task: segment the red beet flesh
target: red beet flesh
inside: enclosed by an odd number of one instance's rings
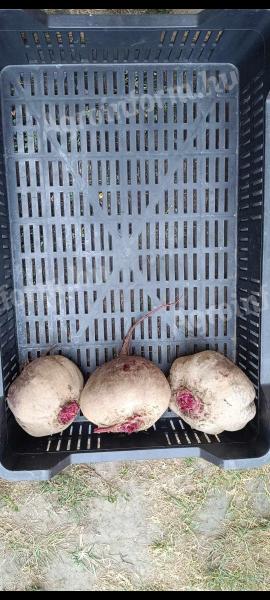
[[[201,400],[193,395],[189,390],[183,390],[177,395],[176,402],[177,404],[181,411],[181,412],[192,415],[200,414],[203,410],[203,406]]]
[[[124,433],[130,435],[136,432],[144,426],[144,422],[140,416],[135,416],[130,419],[124,423],[110,427],[106,428],[99,428],[95,429],[95,434],[101,434],[120,433]]]
[[[66,425],[74,420],[74,419],[77,415],[79,411],[79,407],[78,403],[74,401],[67,404],[62,408],[58,415],[58,420],[61,424]]]

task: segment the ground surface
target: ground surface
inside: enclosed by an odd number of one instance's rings
[[[139,463],[73,468],[46,484],[9,484],[0,480],[0,590],[72,590],[140,590],[212,590],[255,590],[268,591],[270,584],[270,468],[258,472],[224,473],[200,461],[187,461]],[[90,14],[107,12],[107,9],[56,9]],[[201,9],[168,9],[170,11],[191,12]]]
[[[125,464],[71,468],[48,484],[8,484],[0,481],[0,590],[80,590],[138,590],[230,590],[268,590],[270,585],[270,470],[241,473],[224,473],[204,462],[188,460],[163,462]]]

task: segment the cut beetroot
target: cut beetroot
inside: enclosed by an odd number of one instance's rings
[[[199,415],[202,411],[203,410],[203,406],[201,400],[193,395],[189,390],[183,390],[177,395],[176,402],[182,413],[195,415],[197,414]]]
[[[61,424],[66,425],[70,422],[72,422],[77,415],[79,411],[79,407],[78,403],[74,401],[67,404],[63,407],[59,413],[58,418],[58,420]]]

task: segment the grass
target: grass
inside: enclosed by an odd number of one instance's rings
[[[48,482],[42,483],[40,487],[41,492],[52,498],[54,506],[66,511],[74,513],[79,519],[83,520],[88,510],[89,502],[96,499],[104,501],[110,504],[115,505],[121,496],[128,502],[129,497],[127,493],[122,494],[118,487],[105,480],[101,477],[92,469],[86,466],[81,466],[72,471],[67,471]]]
[[[169,590],[172,586],[174,591],[199,591],[204,590],[215,591],[266,590],[270,584],[269,566],[270,562],[270,522],[254,512],[253,502],[249,490],[250,484],[258,479],[266,486],[265,494],[269,495],[269,468],[259,472],[224,472],[194,460],[177,463],[167,463],[166,485],[161,486],[163,463],[159,465],[158,477],[156,469],[146,465],[140,468],[142,480],[147,480],[150,471],[152,484],[151,497],[156,498],[162,494],[164,498],[155,504],[156,520],[163,523],[163,539],[154,543],[151,549],[159,572],[162,576],[157,580],[160,587]],[[216,492],[228,496],[228,511],[215,535],[208,536],[197,533],[198,516]],[[171,577],[167,581],[165,568],[169,570]]]
[[[151,549],[153,553],[157,555],[160,554],[166,555],[173,550],[173,545],[171,540],[166,538],[167,539],[163,539],[157,540],[152,544]]]
[[[80,547],[75,550],[71,553],[72,559],[75,564],[78,568],[90,571],[96,576],[96,569],[97,565],[101,563],[101,558],[96,555],[94,551],[94,547],[88,548],[84,548],[80,546]]]
[[[124,464],[120,469],[120,475],[121,479],[122,479],[126,478],[129,474],[130,472],[130,465],[128,464]]]
[[[44,590],[41,583],[37,582],[32,584],[24,591],[31,592],[35,592],[44,591]]]
[[[254,508],[253,497],[251,491],[260,482],[260,492],[269,498],[270,472],[269,468],[256,472],[224,472],[197,460],[180,461],[124,464],[113,470],[113,476],[109,478],[110,466],[99,474],[89,467],[72,467],[49,483],[14,485],[0,483],[0,495],[5,517],[0,520],[0,532],[3,556],[1,571],[5,571],[5,557],[18,568],[16,583],[16,590],[46,589],[47,570],[62,556],[68,556],[68,570],[76,568],[76,582],[87,581],[88,576],[93,579],[90,589],[132,591],[267,591],[270,585],[270,521],[261,517]],[[147,546],[138,551],[138,542],[144,534],[139,530],[136,539],[130,536],[130,532],[120,529],[112,545],[91,543],[92,513],[91,507],[95,506],[95,516],[100,510],[99,529],[105,514],[110,516],[113,523],[115,512],[130,506],[122,500],[132,498],[143,511],[140,519],[146,519],[144,529],[146,537],[154,525],[156,534],[150,539]],[[216,493],[225,494],[228,499],[228,511],[216,531],[209,536],[198,531],[198,519]],[[21,509],[33,495],[53,509],[53,519],[58,525],[48,524],[45,528],[30,517],[26,524],[20,517]],[[72,518],[74,514],[82,516],[80,524]],[[128,551],[128,561],[121,559]],[[116,542],[119,546],[119,551],[115,547]]]
[[[207,568],[208,572],[205,579],[206,589],[214,589],[218,591],[263,591],[270,584],[270,580],[268,570],[270,554],[269,551],[269,540],[270,528],[269,523],[257,522],[252,529],[250,527],[247,513],[245,512],[246,523],[238,524],[234,519],[227,529],[226,534],[222,539],[216,540],[208,554]],[[243,519],[243,515],[241,512],[240,518]]]
[[[52,561],[67,545],[67,532],[70,536],[72,532],[70,528],[54,529],[45,534],[40,530],[33,527],[33,525],[25,527],[14,527],[13,523],[5,520],[0,522],[0,529],[2,549],[6,555],[13,558],[15,564],[19,567],[21,574],[25,574],[31,576],[31,578],[40,577],[42,572]]]
[[[201,503],[206,498],[196,497],[190,498],[190,495],[188,498],[179,496],[178,497],[168,494],[167,500],[175,505],[181,511],[181,515],[182,525],[186,527],[189,531],[192,525],[194,518],[194,513],[198,508],[199,502]]]
[[[88,468],[81,467],[72,473],[70,472],[65,472],[51,481],[40,484],[42,493],[48,494],[55,498],[58,505],[68,511],[80,511],[82,505],[89,500],[97,497],[98,493],[92,487],[93,483],[91,480],[90,473]]]
[[[6,481],[0,481],[0,515],[2,511],[10,511],[14,513],[18,512],[23,499],[27,500],[29,496],[29,487],[24,484],[19,484],[15,485]]]
[[[196,459],[191,458],[187,458],[186,460],[185,458],[185,463],[186,467],[188,467],[195,468],[196,466]]]
[[[230,570],[223,569],[219,569],[213,572],[207,579],[206,584],[209,591],[213,589],[216,591],[257,591],[261,586],[263,579],[261,575],[257,575],[255,576],[250,573],[244,573],[240,571],[233,572]]]
[[[14,512],[18,512],[19,511],[19,507],[18,505],[9,494],[2,494],[0,498],[1,504],[3,505]]]
[[[181,528],[190,538],[188,544],[190,551],[189,579],[197,578],[199,585],[199,589],[221,591],[263,590],[270,585],[270,578],[268,569],[270,562],[270,522],[254,514],[252,505],[246,485],[257,475],[253,473],[227,472],[211,469],[211,477],[206,477],[196,471],[196,460],[195,463],[186,463],[187,471],[192,473],[192,477],[196,480],[196,489],[195,493],[182,489],[179,495],[166,494],[166,501],[173,505],[178,512],[178,517],[181,521]],[[202,508],[207,499],[217,490],[226,493],[230,499],[230,506],[223,524],[222,534],[217,532],[213,539],[198,535],[196,531],[196,515]],[[174,550],[176,554],[180,544],[174,535]],[[261,473],[261,477],[269,480],[269,470]]]

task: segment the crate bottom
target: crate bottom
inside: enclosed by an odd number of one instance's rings
[[[95,435],[94,426],[82,418],[78,419],[71,427],[59,435],[43,438],[33,438],[28,435],[13,421],[9,438],[12,451],[24,455],[55,454],[59,455],[68,453],[72,454],[104,452],[117,452],[143,450],[159,448],[163,449],[180,447],[185,448],[194,448],[207,445],[220,445],[228,443],[249,443],[256,438],[256,428],[248,427],[243,431],[232,434],[227,432],[219,436],[208,435],[201,432],[194,431],[176,416],[172,413],[166,415],[150,430],[131,435],[119,434]]]
[[[93,426],[81,419],[74,423],[72,427],[61,434],[47,438],[31,438],[19,427],[11,415],[9,420],[8,439],[0,470],[0,476],[11,481],[34,480],[48,480],[71,465],[134,461],[195,458],[202,458],[218,466],[229,469],[252,468],[266,464],[269,460],[269,449],[258,434],[258,430],[255,422],[248,425],[245,430],[231,434],[227,432],[219,436],[209,436],[193,431],[174,415],[168,414],[157,423],[155,427],[148,431],[129,436],[125,435],[106,435],[98,436],[93,433]]]

